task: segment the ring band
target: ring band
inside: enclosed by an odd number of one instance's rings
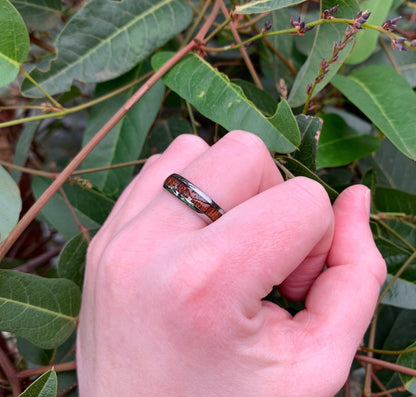
[[[215,221],[224,214],[224,210],[219,206],[207,195],[185,178],[177,174],[172,174],[166,178],[163,187],[169,192],[178,198],[197,213],[203,214],[212,221]]]

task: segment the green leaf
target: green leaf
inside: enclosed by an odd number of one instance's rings
[[[64,191],[80,222],[88,229],[96,229],[100,227],[105,220],[114,205],[114,201],[101,193],[93,189],[84,189],[77,185],[73,185],[65,184],[63,187]],[[66,202],[60,193],[56,193],[42,209],[41,213],[48,223],[59,231],[65,239],[69,239],[79,233],[79,228]],[[32,181],[32,189],[36,198],[39,198],[42,193],[50,184],[50,180],[40,177],[34,177]]]
[[[13,160],[14,165],[23,166],[25,165],[29,149],[32,141],[39,127],[40,122],[29,122],[25,123],[23,130],[21,132],[15,148]],[[22,171],[15,169],[11,170],[11,175],[15,182],[18,183],[20,179]]]
[[[375,137],[368,135],[361,135],[347,125],[343,118],[335,114],[321,115],[323,122],[323,127],[319,139],[316,162],[317,162],[317,168],[334,167],[345,165],[366,156],[375,151],[380,147],[380,141]]]
[[[398,150],[396,148],[388,139],[384,139],[380,149],[372,156],[360,161],[360,164],[364,172],[369,167],[374,168],[378,179],[378,185],[392,188],[408,192],[409,193],[416,194],[416,185],[414,182],[416,179],[416,171],[415,162],[407,157]]]
[[[407,193],[402,191],[390,188],[384,187],[377,187],[375,194],[373,203],[376,209],[381,212],[400,212],[411,215],[416,215],[416,195]]]
[[[383,304],[412,310],[416,309],[416,285],[412,282],[411,282],[398,278],[389,290],[384,297],[382,301]],[[387,275],[385,283],[382,289],[390,282],[393,276]]]
[[[329,60],[332,54],[333,43],[338,42],[342,40],[346,29],[346,25],[338,23],[327,23],[317,26],[310,32],[305,34],[313,34],[315,31],[315,39],[309,55],[306,61],[298,73],[288,99],[289,102],[292,107],[298,107],[305,103],[307,98],[306,89],[307,85],[313,83],[319,72],[321,59]],[[335,17],[339,18],[353,18],[359,10],[356,0],[321,0],[321,12],[325,9],[329,9],[339,4],[339,7]],[[339,53],[339,57],[336,63],[330,65],[329,71],[325,76],[322,82],[317,85],[314,91],[314,96],[330,81],[337,72],[352,49],[352,43],[350,43]]]
[[[405,367],[413,369],[416,369],[416,351],[412,351],[412,352],[399,355],[397,359],[396,363]],[[401,381],[402,381],[404,386],[405,386],[407,391],[408,391],[414,395],[416,392],[416,378],[410,375],[399,373]],[[416,341],[410,345],[406,347],[406,350],[414,348],[416,345]]]
[[[4,86],[15,80],[19,72],[20,66],[25,60],[29,51],[29,37],[23,20],[18,12],[8,0],[0,0],[0,79],[0,87]]]
[[[81,301],[81,295],[79,287],[69,280],[61,279],[50,279],[9,270],[0,270],[0,329],[23,337],[40,347],[47,349],[55,348],[61,344],[71,335],[75,328]]]
[[[27,388],[24,392],[19,395],[19,397],[55,397],[57,392],[57,376],[55,370],[49,370],[41,376]]]
[[[372,29],[364,29],[357,34],[357,39],[353,48],[347,60],[347,64],[357,64],[362,62],[368,58],[371,55],[375,48],[377,43],[377,39],[380,33]],[[368,23],[379,26],[383,24],[387,17],[389,11],[394,0],[364,0],[360,2],[360,10],[368,10],[372,12],[368,20]]]
[[[256,0],[246,4],[236,6],[235,13],[240,14],[261,13],[283,8],[298,4],[303,2],[306,0]]]
[[[157,120],[148,137],[145,144],[142,155],[143,158],[147,158],[156,153],[162,153],[170,144],[175,138],[182,134],[193,134],[192,127],[188,121],[177,117],[172,117],[170,118]]]
[[[301,133],[302,141],[298,151],[294,152],[293,158],[299,161],[312,171],[315,171],[316,167],[316,155],[319,136],[321,132],[322,126],[322,119],[318,117],[314,117],[301,114],[296,117],[298,125]]]
[[[183,98],[190,102],[199,112],[213,121],[221,125],[227,130],[242,129],[254,133],[263,139],[269,150],[284,153],[292,152],[300,142],[300,133],[295,119],[286,101],[281,101],[273,117],[267,118],[246,98],[241,88],[231,83],[227,77],[216,70],[198,56],[194,54],[189,54],[171,69],[163,78],[165,84]],[[152,59],[152,66],[156,69],[160,68],[173,54],[167,52],[156,54]]]
[[[17,223],[22,206],[22,202],[20,196],[20,192],[18,187],[5,169],[0,164],[0,242],[8,235],[11,230]]]
[[[274,98],[265,91],[259,88],[255,85],[245,80],[236,79],[231,82],[241,87],[246,97],[251,101],[252,101],[259,111],[260,110],[264,115],[270,116],[274,114],[277,107],[278,103]]]
[[[136,160],[141,153],[146,136],[158,113],[164,93],[164,86],[162,82],[157,82],[144,96],[139,102],[135,104],[123,118],[104,138],[84,161],[82,165],[82,169],[109,166],[116,164]],[[83,139],[84,146],[95,134],[140,86],[136,85],[112,98],[93,107],[90,114]],[[134,167],[125,167],[86,175],[93,184],[105,192],[117,197],[130,180]],[[135,80],[141,75],[149,70],[142,66],[113,81],[100,84],[96,89],[95,96],[99,97],[109,93]]]
[[[338,197],[339,193],[321,179],[312,171],[296,159],[290,157],[282,156],[283,164],[286,169],[290,171],[294,176],[304,176],[314,180],[321,184],[327,192],[332,202]]]
[[[28,28],[33,30],[44,31],[51,29],[60,21],[62,15],[61,6],[61,0],[12,0],[13,3],[22,16]]]
[[[71,83],[75,79],[85,82],[101,82],[115,78],[126,72],[181,31],[190,23],[192,16],[192,11],[186,0],[161,0],[157,1],[143,0],[139,1],[133,0],[116,1],[100,0],[90,0],[72,17],[59,36],[56,43],[57,51],[57,57],[52,63],[49,71],[34,70],[30,75],[51,95],[69,90]],[[23,93],[31,98],[44,95],[26,79],[22,86]]]
[[[332,80],[332,84],[337,88],[356,106],[390,139],[395,146],[407,156],[416,160],[416,135],[413,128],[416,124],[416,95],[406,80],[396,72],[393,68],[383,65],[372,65],[356,70],[347,77],[338,75]]]
[[[89,243],[86,240],[84,234],[80,233],[68,241],[62,249],[58,259],[57,270],[59,277],[69,279],[71,280],[80,287],[82,288],[87,248]]]

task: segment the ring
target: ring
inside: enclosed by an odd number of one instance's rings
[[[212,221],[215,221],[224,214],[224,210],[218,205],[207,195],[185,178],[177,174],[172,174],[166,178],[163,187],[169,192],[178,198],[197,213],[203,214]]]

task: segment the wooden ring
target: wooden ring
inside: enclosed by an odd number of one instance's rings
[[[224,214],[224,210],[207,195],[185,178],[177,174],[172,174],[166,178],[163,187],[197,213],[205,215],[211,222],[215,221]]]

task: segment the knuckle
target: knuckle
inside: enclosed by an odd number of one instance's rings
[[[229,141],[230,141],[237,146],[239,146],[246,150],[250,150],[254,155],[264,155],[265,153],[269,153],[267,148],[262,139],[252,133],[246,131],[240,130],[233,130],[228,133],[225,137]]]
[[[203,148],[207,148],[208,144],[201,138],[195,135],[189,134],[182,134],[180,135],[174,139],[170,146],[176,150],[185,150],[188,148],[199,148],[199,147]]]

